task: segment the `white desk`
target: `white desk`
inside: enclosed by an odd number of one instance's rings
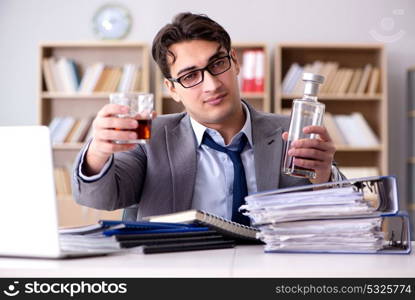
[[[330,254],[265,254],[262,246],[238,246],[232,249],[211,250],[147,255],[128,253],[99,257],[64,260],[30,259],[20,258],[0,258],[0,277],[283,277],[415,277],[415,254],[407,255],[356,255]]]

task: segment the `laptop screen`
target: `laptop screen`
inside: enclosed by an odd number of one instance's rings
[[[59,248],[57,206],[55,195],[55,189],[53,173],[53,163],[49,129],[44,126],[6,126],[0,128],[1,145],[0,150],[0,199],[2,205],[0,211],[0,232],[2,239],[0,246],[0,255],[49,257],[58,255]]]

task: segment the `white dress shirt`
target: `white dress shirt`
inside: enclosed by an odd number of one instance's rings
[[[242,164],[243,162],[247,182],[248,194],[251,194],[257,191],[254,160],[254,155],[252,139],[251,120],[250,113],[244,103],[243,105],[246,115],[246,121],[241,131],[234,136],[229,144],[226,146],[224,140],[218,131],[206,127],[191,118],[191,123],[197,142],[197,169],[193,195],[192,208],[203,210],[231,220],[232,214],[233,188],[234,170],[232,161],[227,154],[213,149],[202,143],[203,136],[206,130],[216,143],[230,150],[236,150],[238,144],[242,135],[245,134],[248,141],[241,154]]]

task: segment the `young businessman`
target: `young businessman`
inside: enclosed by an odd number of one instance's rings
[[[283,139],[287,138],[289,117],[259,112],[241,100],[237,77],[241,69],[228,33],[218,24],[206,16],[187,13],[181,13],[159,31],[153,42],[152,53],[165,78],[164,83],[173,99],[183,104],[187,112],[160,116],[153,120],[152,137],[147,145],[116,145],[112,141],[118,139],[132,139],[136,134],[132,131],[117,131],[112,128],[134,129],[138,123],[131,119],[120,119],[112,116],[123,111],[123,106],[107,104],[100,110],[93,124],[94,132],[93,139],[81,150],[76,162],[73,179],[73,190],[76,201],[80,204],[100,209],[110,210],[135,206],[126,217],[130,219],[191,209],[200,209],[248,225],[248,220],[237,211],[245,196],[254,192],[296,185],[310,184],[310,180],[283,175],[280,171],[283,152]],[[320,139],[295,141],[289,154],[296,157],[295,163],[299,166],[314,169],[317,175],[311,183],[321,183],[341,178],[341,174],[332,165],[335,149],[325,127],[312,126],[305,129],[309,133],[317,133]]]

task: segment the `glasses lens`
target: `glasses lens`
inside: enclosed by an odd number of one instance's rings
[[[202,73],[199,69],[198,71],[194,71],[184,75],[181,77],[180,78],[180,83],[185,87],[190,87],[195,85],[202,81]]]
[[[220,74],[226,71],[230,68],[230,62],[229,57],[224,57],[216,60],[209,64],[208,68],[211,74],[216,75]]]

